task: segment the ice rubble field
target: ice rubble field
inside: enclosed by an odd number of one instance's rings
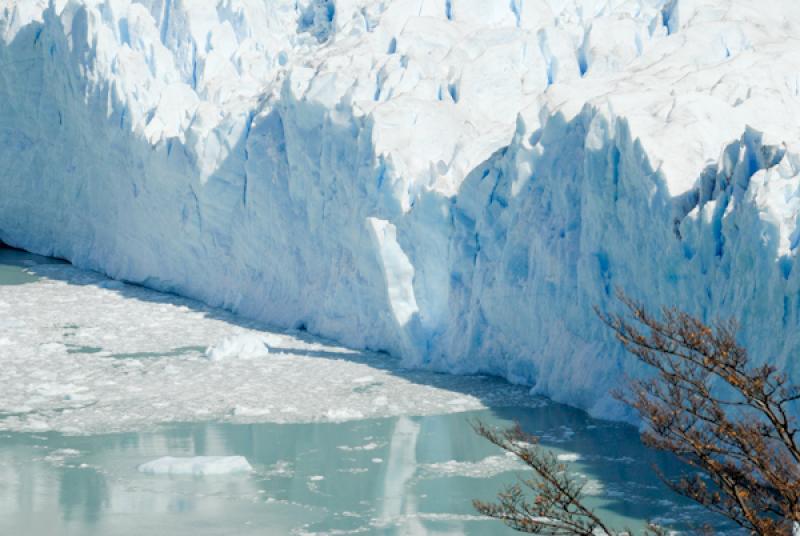
[[[352,347],[388,350],[410,365],[457,372],[485,371],[535,386],[536,391],[608,416],[614,411],[606,391],[626,373],[638,373],[594,316],[592,304],[608,309],[615,286],[650,305],[675,304],[708,318],[736,315],[744,325],[741,340],[800,380],[791,355],[799,348],[798,191],[800,108],[800,4],[791,0],[313,0],[5,0],[0,10],[0,240],[29,250],[60,257],[120,279],[183,295],[282,327],[303,327]],[[125,366],[181,396],[168,367],[186,367],[178,381],[189,381],[194,361],[178,365],[158,360]],[[255,364],[222,362],[210,383],[238,376],[254,389],[258,378],[269,384],[271,373]],[[191,316],[169,309],[160,327],[141,328],[133,313],[130,336],[148,346],[159,329],[169,341],[169,324]],[[98,376],[96,395],[113,396]],[[323,368],[303,367],[304,373],[326,376]],[[75,374],[95,357],[74,361]],[[127,345],[124,337],[98,346]],[[47,359],[43,352],[24,359]]]
[[[285,422],[338,421],[401,415],[427,415],[466,411],[492,406],[540,405],[543,401],[529,397],[525,388],[508,386],[486,377],[461,377],[400,369],[398,362],[385,355],[347,350],[306,336],[266,332],[225,312],[189,300],[118,282],[68,265],[35,265],[28,269],[44,279],[20,285],[0,285],[0,430],[38,432],[50,430],[78,434],[144,429],[160,423],[199,421],[258,422]],[[163,464],[152,470],[186,470]]]

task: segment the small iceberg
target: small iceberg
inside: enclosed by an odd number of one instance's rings
[[[186,475],[202,476],[252,472],[253,468],[243,456],[208,456],[186,457],[175,457],[167,456],[139,465],[137,470],[142,473],[153,474]]]
[[[218,344],[208,347],[205,353],[206,357],[212,361],[223,361],[233,359],[251,360],[266,357],[269,353],[268,343],[271,342],[265,336],[253,333],[246,333],[244,334],[236,335],[226,338]]]

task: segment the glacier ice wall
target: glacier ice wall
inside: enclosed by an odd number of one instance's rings
[[[800,217],[800,4],[786,0],[751,3],[698,0],[9,0],[0,7],[0,240],[35,252],[54,255],[124,280],[193,297],[275,325],[304,328],[354,346],[382,349],[404,357],[408,364],[456,372],[487,371],[534,385],[537,392],[608,415],[615,411],[606,393],[623,375],[639,373],[597,320],[591,306],[608,309],[617,286],[650,305],[676,304],[707,319],[734,316],[741,320],[743,342],[799,379],[793,357],[798,348],[800,270],[794,270]]]

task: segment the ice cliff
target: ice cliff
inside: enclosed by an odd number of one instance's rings
[[[608,415],[612,410],[606,392],[625,373],[638,373],[595,317],[591,306],[610,307],[616,286],[651,305],[675,304],[707,318],[737,316],[743,324],[742,339],[760,360],[771,359],[799,380],[800,270],[795,270],[800,230],[800,3],[789,0],[300,0],[6,0],[0,3],[0,240],[132,282],[193,297],[281,327],[301,327],[357,347],[379,348],[404,357],[408,364],[456,372],[486,371],[534,385],[537,392]]]

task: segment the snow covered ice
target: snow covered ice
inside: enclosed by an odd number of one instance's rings
[[[24,284],[0,286],[0,430],[34,432],[53,430],[73,435],[147,429],[161,423],[206,421],[241,422],[336,422],[403,415],[430,415],[475,410],[490,406],[538,406],[545,402],[529,396],[527,388],[507,385],[489,377],[461,377],[402,369],[399,362],[384,354],[354,351],[299,333],[273,333],[222,310],[211,308],[189,299],[167,295],[138,286],[115,284],[101,275],[63,264],[31,266],[28,271],[42,279]]]
[[[535,386],[536,392],[610,415],[609,386],[637,370],[595,317],[591,306],[610,307],[616,286],[652,307],[671,303],[707,318],[734,315],[742,322],[742,341],[800,380],[790,357],[798,348],[800,270],[794,270],[799,239],[800,5],[795,1],[732,2],[722,0],[233,0],[186,2],[167,0],[10,0],[0,6],[0,240],[39,253],[58,256],[115,278],[182,295],[282,328],[303,328],[351,347],[389,351],[411,366],[458,372],[489,372]],[[23,408],[61,396],[84,404],[105,392],[99,383],[87,391],[67,376],[63,394],[42,378],[37,392],[12,397]],[[271,344],[261,358],[224,361],[218,372],[258,378],[260,367],[282,366]],[[159,382],[174,367],[202,366],[198,360],[181,364],[127,360],[117,367]],[[39,339],[43,347],[24,346],[28,359],[70,355],[64,341]],[[226,332],[186,354],[198,358],[209,345],[224,354]],[[349,418],[372,410],[331,408],[331,418]],[[260,411],[257,403],[242,396],[242,415]],[[96,345],[104,350],[124,343],[121,339]],[[0,339],[18,336],[7,326]]]

